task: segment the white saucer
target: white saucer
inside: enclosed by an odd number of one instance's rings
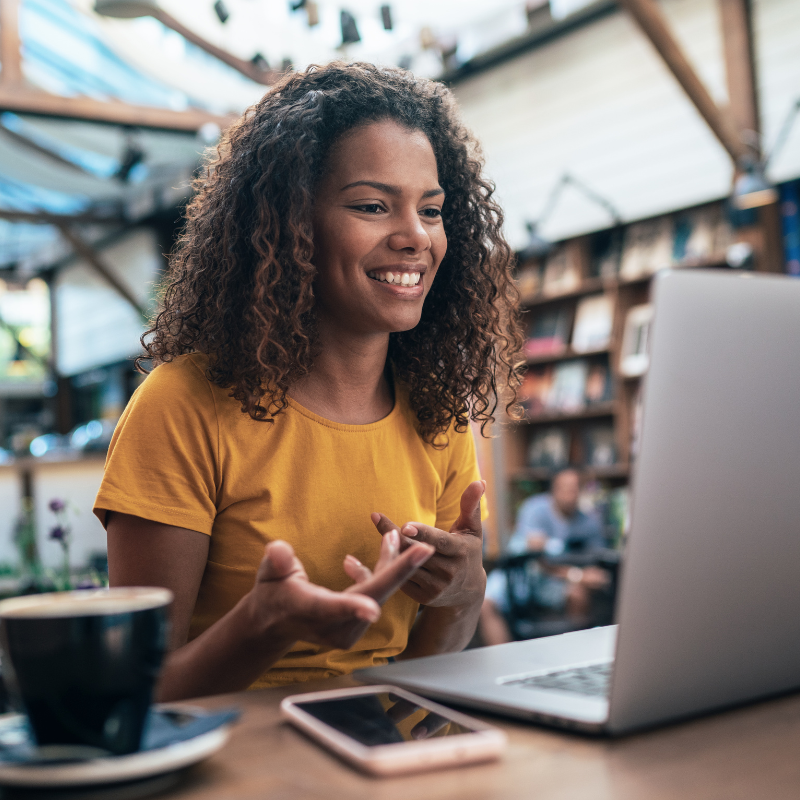
[[[128,755],[94,759],[82,762],[50,765],[0,764],[0,785],[33,788],[60,788],[118,783],[143,779],[178,770],[197,763],[218,751],[229,739],[231,724],[225,724],[213,730],[184,741],[153,750]],[[182,706],[181,711],[192,711]]]

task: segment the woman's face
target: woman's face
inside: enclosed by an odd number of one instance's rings
[[[380,121],[358,128],[344,136],[332,149],[325,174],[316,193],[313,223],[315,255],[317,312],[321,322],[344,332],[382,334],[411,329],[419,323],[423,304],[447,247],[441,212],[445,194],[439,185],[436,158],[427,137],[420,131],[407,129],[393,121]]]

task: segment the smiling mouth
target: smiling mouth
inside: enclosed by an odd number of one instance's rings
[[[374,271],[367,273],[369,278],[381,282],[385,282],[393,285],[413,287],[419,284],[421,277],[421,272],[411,272]]]

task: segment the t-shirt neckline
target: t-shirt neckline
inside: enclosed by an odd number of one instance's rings
[[[319,415],[304,407],[290,396],[286,396],[289,407],[301,415],[322,426],[344,432],[369,432],[391,424],[400,412],[400,405],[397,388],[395,385],[395,399],[391,411],[383,418],[372,423],[362,424],[346,424],[330,420]]]

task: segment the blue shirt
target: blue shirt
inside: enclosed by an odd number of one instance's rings
[[[587,551],[605,547],[605,542],[599,521],[577,509],[572,517],[566,518],[557,510],[551,494],[540,494],[528,498],[521,504],[517,516],[515,531],[508,545],[508,554],[520,554],[528,551],[527,539],[532,534],[543,534],[546,538],[545,551],[551,555],[558,555],[569,549]]]

